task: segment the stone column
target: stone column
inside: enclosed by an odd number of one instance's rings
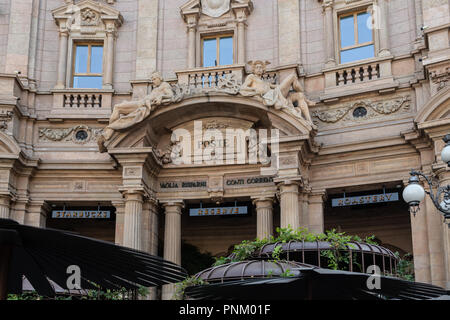
[[[280,191],[280,200],[281,218],[280,224],[281,228],[285,228],[289,227],[295,230],[300,227],[299,206],[299,202],[298,198],[299,194],[299,187],[297,183],[290,181],[282,182],[279,187]]]
[[[414,216],[412,213],[410,214],[411,218],[412,242],[413,246],[414,268],[415,276],[416,281],[426,283],[431,283],[431,278],[430,261],[428,239],[428,233],[427,220],[425,212],[427,212],[427,209],[425,201],[421,201],[419,209],[419,213]],[[405,187],[409,182],[405,181],[404,180]]]
[[[245,18],[243,18],[238,20],[238,48],[237,53],[238,51],[237,62],[239,64],[246,64],[245,59],[246,61],[245,54]]]
[[[142,243],[141,220],[142,220],[143,198],[143,191],[135,190],[124,190],[125,202],[124,225],[123,245],[137,250],[142,250],[143,245]]]
[[[300,215],[300,226],[305,228],[309,228],[309,215],[308,217],[309,211],[309,202],[308,204],[309,198],[309,194],[303,190],[304,191],[299,194],[299,206],[301,214]]]
[[[0,195],[0,218],[5,219],[10,219],[10,209],[11,197],[8,195]]]
[[[164,246],[164,259],[172,262],[176,264],[181,265],[181,219],[182,209],[184,205],[183,201],[173,201],[164,203],[165,215],[165,223]],[[171,285],[164,285],[162,291],[162,300],[171,300],[173,296],[175,287],[172,283]]]
[[[308,204],[309,202],[308,211],[309,209],[308,216],[308,221],[309,225],[308,230],[314,233],[324,233],[324,202],[326,198],[326,190],[321,190],[319,191],[313,191],[309,196]]]
[[[256,207],[257,217],[257,238],[259,239],[270,238],[273,234],[273,199],[265,198],[258,198],[253,201],[253,203]]]
[[[105,66],[103,82],[103,87],[106,89],[112,89],[113,87],[113,74],[114,58],[115,36],[115,30],[110,26],[107,31],[106,36],[106,54],[105,58],[106,60],[104,66]]]
[[[42,201],[33,201],[29,203],[24,219],[24,224],[31,226],[43,228],[47,227],[46,226],[46,221],[48,214],[51,214],[51,208],[46,202]]]
[[[443,236],[442,238],[443,242],[442,246],[444,250],[444,260],[445,278],[445,282],[443,287],[450,291],[450,224],[449,226],[450,221],[447,220],[447,224],[441,224],[441,228],[443,231]],[[440,180],[440,185],[443,186],[450,185],[450,169],[446,168],[439,176]],[[441,215],[441,222],[443,219]]]
[[[323,5],[322,3],[324,13],[325,25],[325,40],[326,56],[326,60],[325,67],[332,67],[336,65],[335,52],[335,40],[334,36],[333,17],[333,0],[323,0]]]
[[[143,236],[142,234],[143,242],[143,251],[156,256],[158,255],[158,218],[157,214],[158,208],[156,199],[151,198],[145,201],[143,205],[142,226]],[[142,298],[144,300],[157,300],[157,288],[152,286],[149,290],[148,295]]]
[[[431,198],[427,195],[424,200],[426,209],[425,213],[420,211],[417,215],[421,214],[426,215],[428,234],[428,240],[431,277],[431,283],[436,286],[445,287],[446,278],[445,271],[444,247],[443,230],[442,231],[443,223],[443,218],[439,211],[436,208]],[[424,187],[427,189],[428,186]]]
[[[115,235],[115,244],[118,245],[123,246],[124,226],[125,205],[123,201],[117,201],[112,202],[112,204],[116,209],[116,213],[115,211],[116,216]]]
[[[68,41],[68,30],[64,28],[64,29],[60,30],[59,35],[59,47],[58,70],[58,74],[57,83],[55,87],[55,89],[64,89],[66,86],[66,75],[67,63]]]
[[[381,57],[389,56],[391,55],[390,51],[389,40],[389,19],[388,0],[379,0],[378,3],[380,11],[378,15],[379,20],[380,34],[379,32],[380,43],[379,41],[380,46],[378,55]]]
[[[188,28],[188,67],[189,69],[197,67],[196,66],[196,35],[197,21],[197,17],[195,16],[190,16],[189,15],[187,24]]]

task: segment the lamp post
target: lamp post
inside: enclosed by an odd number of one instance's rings
[[[438,186],[435,194],[433,190],[433,182],[431,177],[427,177],[426,175],[419,171],[412,170],[410,174],[411,176],[408,185],[403,192],[403,198],[409,205],[411,213],[416,214],[419,210],[419,203],[424,200],[426,194],[428,194],[436,207],[444,217],[446,221],[450,218],[450,185],[442,186]],[[443,139],[446,144],[441,153],[441,160],[450,167],[450,134],[447,134]],[[420,181],[420,177],[423,177],[428,184],[429,188],[429,191],[425,190],[419,183]],[[450,227],[450,221],[449,223],[449,229]]]

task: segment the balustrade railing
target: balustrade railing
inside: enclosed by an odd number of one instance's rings
[[[66,108],[101,108],[102,106],[102,94],[64,94],[64,98],[63,107]]]

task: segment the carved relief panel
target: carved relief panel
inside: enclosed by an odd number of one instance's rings
[[[352,100],[338,105],[329,106],[325,105],[312,109],[312,114],[313,122],[318,126],[319,130],[327,130],[339,128],[346,126],[352,126],[383,121],[392,120],[404,116],[409,115],[414,111],[413,104],[413,100],[410,94],[404,94],[400,95],[394,95],[386,97],[369,97],[365,99]]]

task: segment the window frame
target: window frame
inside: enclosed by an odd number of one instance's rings
[[[200,58],[201,66],[202,68],[206,68],[204,65],[204,40],[212,39],[216,39],[216,60],[219,64],[220,62],[220,39],[223,38],[229,38],[231,37],[233,45],[233,49],[232,56],[233,60],[232,64],[226,65],[222,65],[218,64],[215,66],[210,66],[213,67],[218,67],[231,66],[235,64],[235,50],[236,50],[234,33],[222,33],[218,34],[211,34],[201,35],[200,40]]]
[[[104,73],[105,43],[101,40],[91,40],[93,41],[85,40],[82,41],[74,41],[72,51],[72,58],[70,78],[70,88],[77,89],[91,89],[98,90],[103,88],[74,88],[74,78],[78,76],[79,77],[89,77],[87,76],[96,77],[102,77],[102,85],[103,87]],[[80,46],[88,46],[87,73],[76,73],[75,70],[76,58],[77,48]],[[90,73],[91,65],[92,46],[102,46],[102,73]]]
[[[358,23],[357,18],[358,14],[364,13],[368,13],[368,7],[356,9],[349,11],[337,13],[337,38],[338,44],[337,48],[338,48],[337,52],[339,64],[342,64],[341,57],[342,52],[350,50],[364,47],[368,46],[373,45],[374,49],[374,53],[373,57],[366,58],[347,62],[343,64],[354,63],[368,59],[372,59],[377,57],[377,49],[376,34],[375,29],[371,29],[372,35],[372,41],[363,43],[358,43],[359,39],[358,34]],[[354,24],[353,24],[355,44],[351,46],[348,46],[343,48],[342,45],[341,22],[341,18],[349,17],[353,15]],[[372,13],[370,13],[372,18]]]

